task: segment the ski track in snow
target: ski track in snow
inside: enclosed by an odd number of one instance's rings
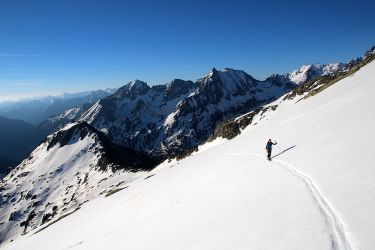
[[[271,163],[275,163],[282,166],[282,167],[305,183],[306,186],[319,208],[327,224],[330,228],[332,232],[330,236],[331,242],[331,249],[336,250],[353,250],[353,248],[348,235],[346,227],[343,221],[333,207],[329,204],[328,200],[325,196],[320,190],[314,180],[310,177],[294,167],[290,164],[283,161],[277,160],[272,160]],[[230,154],[225,154],[231,156],[246,155],[255,156],[262,159],[266,160],[264,155],[259,154],[255,153],[245,153],[239,154],[234,153]]]
[[[321,212],[332,231],[333,235],[331,235],[331,249],[342,249],[349,250],[353,249],[350,242],[347,232],[346,227],[342,220],[323,194],[315,183],[313,179],[306,175],[289,164],[275,159],[275,163],[279,164],[289,171],[292,174],[297,177],[305,183],[309,191],[318,205]]]

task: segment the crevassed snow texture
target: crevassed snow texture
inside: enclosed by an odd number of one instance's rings
[[[130,187],[107,198],[100,198],[88,203],[76,212],[38,233],[26,235],[7,245],[2,249],[216,249],[373,249],[375,242],[373,235],[375,228],[375,186],[372,154],[375,150],[375,114],[372,109],[375,105],[374,91],[375,63],[371,63],[350,77],[338,82],[318,95],[299,102],[289,101],[280,103],[277,111],[270,111],[255,120],[240,136],[205,150],[181,161],[162,164],[146,177],[132,182]],[[274,148],[272,162],[265,159],[265,144],[268,138],[276,139],[278,143]]]

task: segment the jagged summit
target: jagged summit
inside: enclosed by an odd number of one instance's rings
[[[374,54],[375,54],[375,46],[371,47],[368,51],[366,51],[363,57],[364,58],[366,58]]]
[[[169,83],[165,85],[166,87],[166,98],[169,100],[173,100],[171,99],[177,98],[183,95],[188,93],[192,90],[196,88],[196,84],[195,83],[191,81],[187,81],[179,79],[174,79]]]
[[[195,84],[191,81],[187,81],[180,79],[176,79],[172,80],[169,84],[168,82],[166,85],[167,90],[172,90],[176,88],[183,87],[185,85],[190,85]]]
[[[136,91],[141,90],[145,88],[148,88],[149,87],[147,83],[143,81],[137,79],[137,80],[131,82],[126,85],[130,91]]]
[[[315,77],[334,74],[334,73],[344,69],[345,68],[345,64],[339,63],[336,63],[332,64],[316,64],[304,65],[298,69],[291,72],[286,75],[287,78],[292,82],[296,84],[300,84],[309,80]]]
[[[226,84],[230,84],[235,83],[241,81],[246,81],[250,80],[255,81],[257,80],[242,70],[238,70],[230,68],[225,68],[221,70],[218,70],[214,68],[207,75],[202,78],[197,80],[198,83],[203,83],[208,81],[209,80],[221,78],[219,80],[222,82]]]
[[[317,64],[310,64],[302,65],[301,67],[286,74],[273,74],[268,77],[265,81],[270,82],[275,85],[285,84],[288,83],[294,85],[299,85],[317,77],[328,75],[332,75],[338,72],[344,71],[347,67],[347,64],[339,63],[330,64],[324,65],[326,64],[321,64],[315,63]]]
[[[137,80],[130,82],[117,90],[114,94],[114,96],[116,96],[120,98],[127,96],[130,97],[134,97],[137,95],[143,95],[147,93],[150,88],[146,82],[140,80]]]

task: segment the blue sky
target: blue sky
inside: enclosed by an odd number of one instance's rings
[[[315,63],[343,62],[361,55],[375,43],[375,28],[374,1],[256,1],[173,1],[153,0],[123,1],[105,0],[76,1],[64,0],[34,1],[1,0],[0,5],[0,101],[23,97],[120,86],[134,79],[146,80],[150,85],[166,83],[175,78],[195,80],[203,76],[213,67],[220,69],[226,67],[244,70],[256,78],[263,79],[273,73],[286,73],[304,64]]]

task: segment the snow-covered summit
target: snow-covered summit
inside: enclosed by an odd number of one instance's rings
[[[221,70],[217,70],[216,68],[213,68],[209,73],[202,78],[197,81],[200,82],[205,82],[209,79],[215,78],[216,76],[220,77],[223,82],[227,84],[232,84],[238,82],[245,81],[249,79],[251,79],[255,80],[254,78],[242,70],[238,70],[230,68],[225,68]]]
[[[218,72],[219,76],[223,82],[227,85],[228,85],[232,83],[240,83],[245,84],[245,82],[250,82],[254,83],[256,81],[252,76],[241,70],[236,70],[229,68],[224,68],[223,70]]]
[[[129,83],[125,86],[131,91],[137,91],[142,90],[149,87],[146,82],[140,80],[136,80],[134,81]]]
[[[344,69],[345,65],[346,64],[339,63],[335,63],[333,64],[316,64],[304,65],[298,69],[291,72],[286,75],[286,78],[290,80],[292,82],[296,84],[300,84],[309,80],[315,77],[334,74],[334,73]]]
[[[367,51],[366,52],[363,57],[365,58],[370,57],[370,56],[375,54],[375,46],[374,46]]]
[[[117,90],[114,94],[114,95],[119,97],[126,96],[130,96],[134,97],[137,95],[144,95],[150,88],[147,83],[140,80],[137,80],[130,82]]]

